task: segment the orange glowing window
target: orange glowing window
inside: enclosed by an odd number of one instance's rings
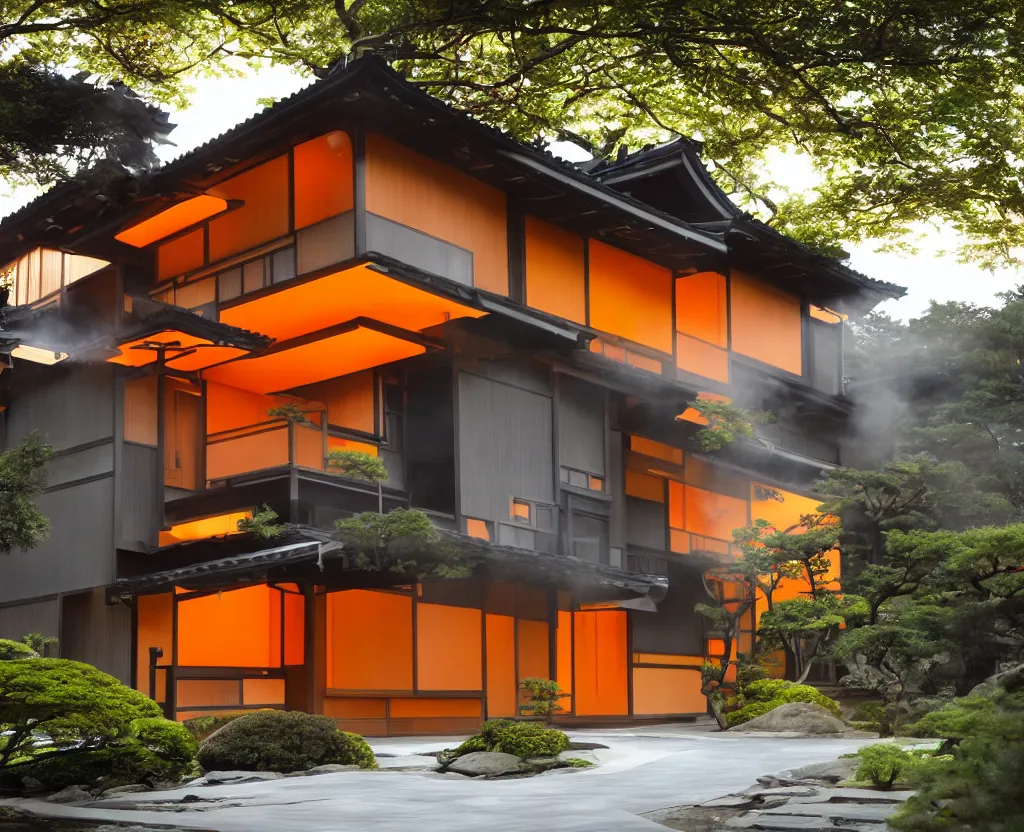
[[[423,345],[363,326],[355,326],[346,331],[289,348],[286,342],[277,350],[259,356],[214,367],[205,373],[208,379],[258,393],[269,393],[303,386],[337,375],[342,375],[423,354],[427,351]]]
[[[211,220],[208,226],[209,254],[211,263],[285,235],[289,232],[288,156],[281,156],[228,179],[209,189],[210,193],[224,199],[241,200],[244,204],[238,209]]]
[[[726,347],[728,342],[728,326],[725,276],[714,272],[704,272],[677,279],[675,285],[676,315],[676,331],[719,347]]]
[[[134,367],[144,366],[156,361],[162,348],[168,365],[180,370],[193,371],[201,369],[245,355],[247,351],[240,348],[216,345],[210,340],[186,334],[176,330],[166,330],[118,345],[118,355],[108,358],[108,362]]]
[[[724,640],[718,639],[707,639],[707,652],[709,656],[720,657],[724,656],[725,650],[725,644]]]
[[[650,372],[661,375],[663,366],[661,361],[627,350],[626,353],[626,363],[631,366]]]
[[[366,137],[366,210],[413,228],[473,252],[473,287],[508,296],[508,243],[506,194],[477,179],[370,132]]]
[[[588,487],[590,490],[601,491],[603,490],[604,480],[600,477],[588,475]]]
[[[269,336],[282,341],[321,330],[356,317],[366,317],[416,332],[461,317],[482,317],[485,313],[386,276],[366,266],[357,266],[220,310],[220,321]],[[341,375],[345,371],[338,371],[332,375]]]
[[[664,716],[686,714],[705,714],[707,710],[707,699],[701,692],[701,675],[697,669],[639,667],[633,669],[633,715]]]
[[[335,131],[295,146],[293,150],[294,174],[295,228],[300,229],[352,209],[353,205],[353,164],[352,145],[348,134],[342,131]]]
[[[377,445],[356,441],[341,437],[329,436],[327,441],[328,443],[328,451],[335,449],[343,450],[356,451],[374,456],[379,456],[379,449]]]
[[[303,388],[302,395],[324,403],[327,409],[328,422],[332,425],[373,434],[378,433],[377,420],[378,403],[377,398],[377,382],[373,371],[366,371],[333,379]]]
[[[726,541],[732,541],[734,530],[748,525],[748,503],[744,500],[686,485],[684,502],[686,522],[684,529],[696,535]]]
[[[548,624],[543,621],[517,619],[518,651],[518,674],[520,679],[531,678],[550,678]]]
[[[531,518],[531,507],[529,503],[522,501],[513,499],[511,503],[510,517],[528,523],[529,523]]]
[[[490,532],[487,522],[483,520],[475,518],[467,518],[467,534],[472,537],[489,541],[490,539]]]
[[[201,228],[165,243],[157,248],[157,276],[159,280],[178,276],[202,266],[205,262],[205,230]]]
[[[279,667],[281,663],[281,602],[279,593],[262,584],[177,602],[178,664],[184,666],[229,667]]]
[[[618,611],[574,612],[574,702],[577,715],[625,715],[628,711],[628,684],[627,680],[629,657],[627,638],[628,618],[625,612]]]
[[[488,718],[517,716],[517,691],[515,639],[515,619],[511,616],[489,614],[485,615],[486,642],[486,704]]]
[[[627,495],[651,501],[664,503],[665,499],[664,487],[664,479],[633,470],[627,470],[625,477],[625,490]]]
[[[162,651],[162,658],[157,660],[158,665],[170,665],[173,655],[173,596],[170,592],[157,595],[140,596],[137,600],[137,618],[136,639],[137,645],[136,668],[136,689],[159,701],[164,701],[164,693],[161,689],[153,693],[149,689],[149,667],[150,663],[149,648],[158,646]],[[162,674],[158,674],[157,681],[158,686],[163,681]]]
[[[682,333],[676,333],[677,352],[676,365],[678,369],[725,383],[729,382],[729,358],[728,351]]]
[[[418,603],[416,609],[417,643],[417,690],[481,690],[483,686],[482,669],[482,640],[481,611],[477,609],[422,603]]]
[[[591,239],[589,261],[590,326],[641,344],[664,353],[671,353],[673,348],[672,314],[673,296],[673,279],[671,271],[621,250]]]
[[[548,313],[582,324],[586,323],[585,277],[584,260],[584,240],[577,235],[528,215],[525,222],[526,236],[526,301],[528,305]]]
[[[681,449],[675,448],[656,441],[633,435],[630,439],[630,450],[643,455],[657,458],[680,466],[683,461],[683,453]]]
[[[797,375],[802,374],[802,320],[800,299],[739,272],[733,272],[731,283],[732,350]]]
[[[413,656],[412,597],[395,593],[360,590],[350,590],[327,594],[327,683],[330,688],[350,690],[411,691],[413,687]]]
[[[848,319],[848,315],[834,311],[828,308],[816,306],[812,304],[809,307],[809,315],[813,318],[831,324],[839,324]]]
[[[705,426],[709,424],[708,420],[703,416],[694,407],[689,407],[676,417],[677,420],[683,420]],[[729,397],[718,394],[699,392],[696,400],[701,401],[720,402],[728,404],[732,401]]]
[[[119,241],[138,248],[142,248],[225,211],[228,206],[226,199],[219,196],[204,194],[178,203],[153,216],[126,229],[114,237]]]
[[[175,525],[165,531],[159,531],[159,546],[165,546],[184,541],[201,539],[238,533],[238,521],[252,518],[252,511],[245,511],[220,515]]]

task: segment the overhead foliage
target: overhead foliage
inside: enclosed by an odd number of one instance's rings
[[[121,105],[113,129],[100,97],[80,88],[74,95],[93,103],[76,123],[67,107],[57,106],[51,123],[42,119],[30,85],[40,82],[50,98],[60,105],[66,92],[54,70],[69,65],[107,80],[118,79],[153,101],[183,101],[188,74],[228,71],[240,61],[278,63],[318,76],[367,49],[377,50],[416,85],[527,141],[570,140],[601,157],[682,134],[701,139],[711,171],[744,207],[822,250],[835,251],[837,243],[897,235],[924,218],[943,219],[969,238],[968,254],[988,264],[1012,261],[1024,237],[1019,169],[1024,135],[1019,128],[1024,93],[1019,85],[1017,49],[1024,35],[1024,12],[1013,0],[860,0],[839,4],[817,0],[800,0],[784,5],[758,0],[593,4],[562,0],[556,2],[361,0],[212,3],[201,0],[113,0],[107,3],[12,0],[0,4],[0,46],[6,50],[0,76],[14,80],[0,120],[18,148],[5,170],[50,178],[59,162],[51,148],[64,145],[84,156],[134,137],[154,136],[153,114]],[[768,161],[777,149],[805,152],[823,180],[810,198],[790,192],[768,172]],[[35,125],[27,139],[16,134],[27,124]]]

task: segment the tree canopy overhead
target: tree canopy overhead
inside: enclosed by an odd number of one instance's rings
[[[16,93],[5,97],[4,132],[32,123],[31,136],[3,135],[0,171],[54,179],[54,163],[70,148],[83,154],[120,146],[132,133],[98,112],[47,124],[19,118],[41,100],[32,87],[49,78],[53,97],[63,90],[53,70],[69,66],[122,82],[154,102],[184,101],[187,76],[229,70],[233,59],[284,64],[318,77],[360,50],[375,49],[416,84],[524,140],[571,140],[602,156],[681,134],[703,139],[711,170],[744,206],[786,231],[822,248],[870,237],[893,237],[921,219],[943,219],[965,235],[972,257],[990,265],[1009,262],[1024,239],[1020,169],[1024,141],[1019,43],[1024,42],[1024,12],[1014,0],[796,0],[782,5],[764,0],[623,0],[614,4],[564,0],[255,0],[243,3],[212,0],[117,0],[53,3],[36,0],[0,0],[0,76]],[[823,178],[816,193],[781,197],[764,163],[772,148],[805,150]]]

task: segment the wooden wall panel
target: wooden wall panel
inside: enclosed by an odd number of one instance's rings
[[[633,715],[659,715],[704,714],[707,710],[706,698],[701,693],[701,677],[699,669],[684,669],[636,667],[633,671]]]
[[[57,598],[0,607],[0,637],[21,642],[22,637],[30,633],[39,633],[45,636],[60,638],[61,634],[58,629],[59,609]],[[58,652],[63,645],[57,644]]]
[[[482,627],[480,610],[435,604],[418,603],[416,607],[417,653],[417,690],[469,690],[478,691],[483,689],[482,660]]]
[[[152,695],[149,689],[149,647],[160,647],[163,651],[163,656],[157,664],[169,666],[173,659],[173,597],[170,592],[158,595],[139,596],[137,600],[136,665],[136,677],[135,688],[148,695]]]
[[[560,464],[601,476],[605,475],[605,390],[570,376],[564,375],[559,377],[558,420]]]
[[[200,228],[157,247],[157,276],[158,280],[175,277],[203,266],[205,262],[205,228]]]
[[[505,194],[473,178],[375,134],[367,134],[366,168],[367,210],[371,212],[419,230],[473,252],[474,258],[474,287],[508,296],[507,210]]]
[[[353,161],[352,144],[348,134],[342,131],[334,131],[298,145],[293,149],[294,167],[294,225],[298,230],[353,208]]]
[[[280,594],[263,584],[178,602],[178,664],[184,666],[237,667],[279,667],[281,663],[280,645],[281,625]]]
[[[158,441],[157,388],[157,376],[145,376],[140,378],[126,380],[124,387],[124,429],[123,434],[125,441],[152,446],[156,446]]]
[[[595,240],[590,240],[589,271],[590,326],[603,331],[669,354],[673,351],[672,309],[673,305],[673,279],[671,271],[621,250]]]
[[[210,189],[209,194],[230,200],[243,200],[243,206],[211,221],[208,226],[209,236],[209,257],[213,262],[285,235],[289,230],[289,210],[288,187],[289,165],[287,156],[282,156],[230,178]]]
[[[486,614],[486,642],[487,664],[486,680],[487,714],[488,718],[501,717],[513,717],[517,715],[517,685],[515,661],[515,620],[512,616]]]
[[[327,686],[334,689],[411,691],[413,686],[412,597],[393,593],[357,590],[327,594],[328,627],[327,670]]]
[[[548,626],[547,622],[522,619],[517,619],[518,675],[520,680],[528,678],[550,678]]]
[[[735,270],[731,277],[731,314],[732,350],[797,375],[802,374],[802,323],[800,299]]]
[[[526,241],[526,301],[528,305],[548,313],[582,324],[586,324],[586,305],[584,240],[577,235],[531,216],[525,217]]]
[[[574,612],[574,647],[575,675],[574,698],[577,715],[625,715],[628,711],[628,683],[627,678],[629,659],[627,636],[627,613],[616,611]]]

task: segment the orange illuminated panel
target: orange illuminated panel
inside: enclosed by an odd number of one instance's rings
[[[329,688],[351,690],[412,691],[413,685],[412,597],[393,593],[362,590],[349,590],[327,594],[327,683]]]
[[[713,272],[704,272],[677,279],[675,286],[676,312],[676,331],[715,346],[726,347],[728,343],[728,330],[726,288],[726,280],[723,275]]]
[[[206,407],[207,423],[207,433],[212,434],[267,422],[272,419],[268,411],[286,404],[289,400],[279,397],[269,397],[210,381],[206,382],[207,399]]]
[[[707,699],[701,692],[701,675],[698,669],[691,670],[683,669],[638,667],[633,669],[633,715],[645,715],[705,714],[707,710]]]
[[[353,159],[351,139],[344,131],[335,131],[298,145],[293,148],[294,172],[294,227],[300,229],[352,209],[353,205]]]
[[[469,690],[478,691],[483,688],[482,669],[482,639],[481,612],[477,609],[422,603],[416,605],[417,653],[417,690]]]
[[[621,250],[595,240],[590,240],[589,278],[590,326],[671,355],[673,347],[672,312],[672,271]]]
[[[241,705],[239,679],[212,679],[208,680],[190,679],[181,679],[176,682],[176,706],[185,708]]]
[[[627,613],[606,611],[602,612],[574,612],[575,708],[577,715],[625,715],[628,711],[628,684],[627,680],[629,657],[627,642]]]
[[[664,654],[656,654],[638,653],[633,655],[633,660],[634,664],[650,664],[669,665],[691,667],[700,667],[704,661],[704,657],[700,656],[695,656]]]
[[[127,380],[124,386],[124,401],[123,434],[125,441],[152,446],[156,446],[158,442],[157,431],[158,424],[157,403],[157,376],[150,375],[139,378]]]
[[[678,415],[675,419],[689,421],[696,424],[707,426],[709,422],[695,407],[688,407],[684,412]],[[702,392],[697,394],[697,401],[721,402],[726,404],[731,403],[732,399],[724,395]]]
[[[264,334],[281,341],[311,333],[357,317],[366,317],[416,332],[461,317],[482,317],[484,313],[386,276],[362,264],[325,277],[299,284],[278,292],[221,310],[220,321],[228,324]]]
[[[809,314],[812,318],[832,324],[838,324],[848,319],[848,315],[834,311],[830,309],[811,304],[809,307]]]
[[[485,618],[486,638],[486,682],[487,714],[488,718],[499,717],[512,717],[517,715],[517,685],[515,661],[515,619],[510,616],[487,614]]]
[[[311,385],[302,391],[303,395],[325,404],[327,409],[328,422],[333,425],[373,434],[377,432],[376,415],[377,417],[376,383],[375,374],[370,370]]]
[[[261,429],[256,432],[242,434],[208,443],[206,451],[206,477],[208,481],[220,479],[243,473],[286,465],[289,463],[289,443],[287,426],[281,425],[275,428]]]
[[[556,678],[560,690],[568,695],[557,701],[565,713],[572,709],[573,675],[573,613],[565,610],[559,610],[557,616],[556,651]]]
[[[601,491],[603,490],[603,479],[600,477],[588,475],[588,487],[590,490]]]
[[[164,698],[162,689],[154,697],[149,689],[149,669],[150,663],[149,648],[157,647],[163,650],[163,657],[157,661],[160,665],[170,665],[173,655],[173,596],[170,592],[158,595],[144,595],[137,598],[137,615],[136,638],[137,647],[136,666],[136,689],[162,702]],[[164,673],[158,673],[157,684],[161,683]]]
[[[662,374],[663,365],[661,361],[627,350],[626,353],[626,363],[633,367],[657,374]]]
[[[582,324],[586,323],[584,240],[579,236],[528,215],[525,220],[526,240],[526,301],[528,305],[553,315]]]
[[[440,699],[418,698],[392,698],[389,704],[390,718],[445,717],[481,717],[481,704],[479,699]]]
[[[283,594],[284,608],[284,663],[289,666],[300,665],[304,663],[305,605],[305,597],[287,591]]]
[[[669,507],[668,518],[670,527],[676,529],[681,529],[685,528],[685,488],[682,483],[674,480],[668,480],[669,498],[668,503]]]
[[[680,466],[683,461],[683,450],[652,440],[632,434],[630,438],[630,450],[643,455],[657,458]]]
[[[327,696],[324,701],[324,714],[333,718],[346,719],[384,719],[387,715],[388,700],[384,698],[374,699],[344,698]]]
[[[548,627],[547,622],[521,619],[516,621],[518,636],[518,670],[519,680],[530,678],[541,678],[545,679],[550,677]]]
[[[690,534],[686,531],[674,528],[670,528],[669,532],[670,538],[670,550],[675,553],[682,554],[686,554],[690,552]]]
[[[477,179],[370,132],[366,137],[366,210],[473,252],[473,287],[508,296],[508,244],[506,194]]]
[[[230,178],[210,189],[210,193],[225,199],[240,200],[244,203],[240,208],[210,221],[208,228],[209,258],[213,262],[285,235],[289,232],[288,156],[281,156],[270,161]]]
[[[731,304],[732,350],[797,375],[802,374],[802,323],[800,299],[739,272],[734,272],[732,278]]]
[[[725,652],[725,644],[724,640],[718,639],[707,639],[707,652],[709,656],[718,657],[722,657]]]
[[[204,539],[212,537],[238,533],[238,521],[252,518],[252,511],[245,511],[210,517],[175,525],[166,531],[159,531],[159,546],[165,546],[184,541]]]
[[[118,345],[119,354],[107,359],[108,362],[134,367],[144,366],[157,360],[159,345],[167,345],[165,352],[167,364],[182,371],[193,371],[201,369],[245,355],[247,351],[239,348],[215,345],[210,340],[186,334],[176,330],[166,330]]]
[[[205,262],[205,230],[201,228],[165,243],[157,248],[157,276],[159,280],[177,276],[202,266]]]
[[[226,210],[228,206],[226,200],[217,196],[205,194],[178,203],[151,217],[124,230],[114,237],[119,241],[140,249],[167,237],[190,226],[203,221]]]
[[[676,365],[678,369],[725,383],[729,382],[729,360],[727,351],[681,333],[676,333],[677,352]]]
[[[686,523],[684,528],[692,534],[729,541],[733,540],[733,530],[748,525],[748,505],[746,501],[691,486],[685,485],[685,507]]]
[[[475,518],[467,518],[467,534],[472,537],[484,540],[490,540],[490,533],[486,521]]]
[[[280,647],[281,613],[280,594],[263,584],[180,601],[177,608],[178,646],[177,663],[182,666],[238,667],[279,667],[281,663]]]
[[[511,505],[510,516],[515,519],[522,520],[528,523],[530,520],[530,504],[519,500],[512,500]]]
[[[306,385],[337,375],[342,375],[424,354],[427,349],[421,345],[365,327],[359,326],[351,330],[292,348],[222,365],[209,369],[206,373],[207,379],[259,393],[267,393]]]
[[[625,490],[627,495],[655,502],[665,503],[664,484],[664,479],[633,470],[627,470],[625,477]]]
[[[374,456],[379,456],[379,450],[378,446],[371,444],[334,436],[329,436],[327,440],[328,446],[328,451],[334,449],[356,451]]]
[[[242,700],[244,705],[283,705],[285,701],[285,680],[281,678],[247,678],[242,680]]]

